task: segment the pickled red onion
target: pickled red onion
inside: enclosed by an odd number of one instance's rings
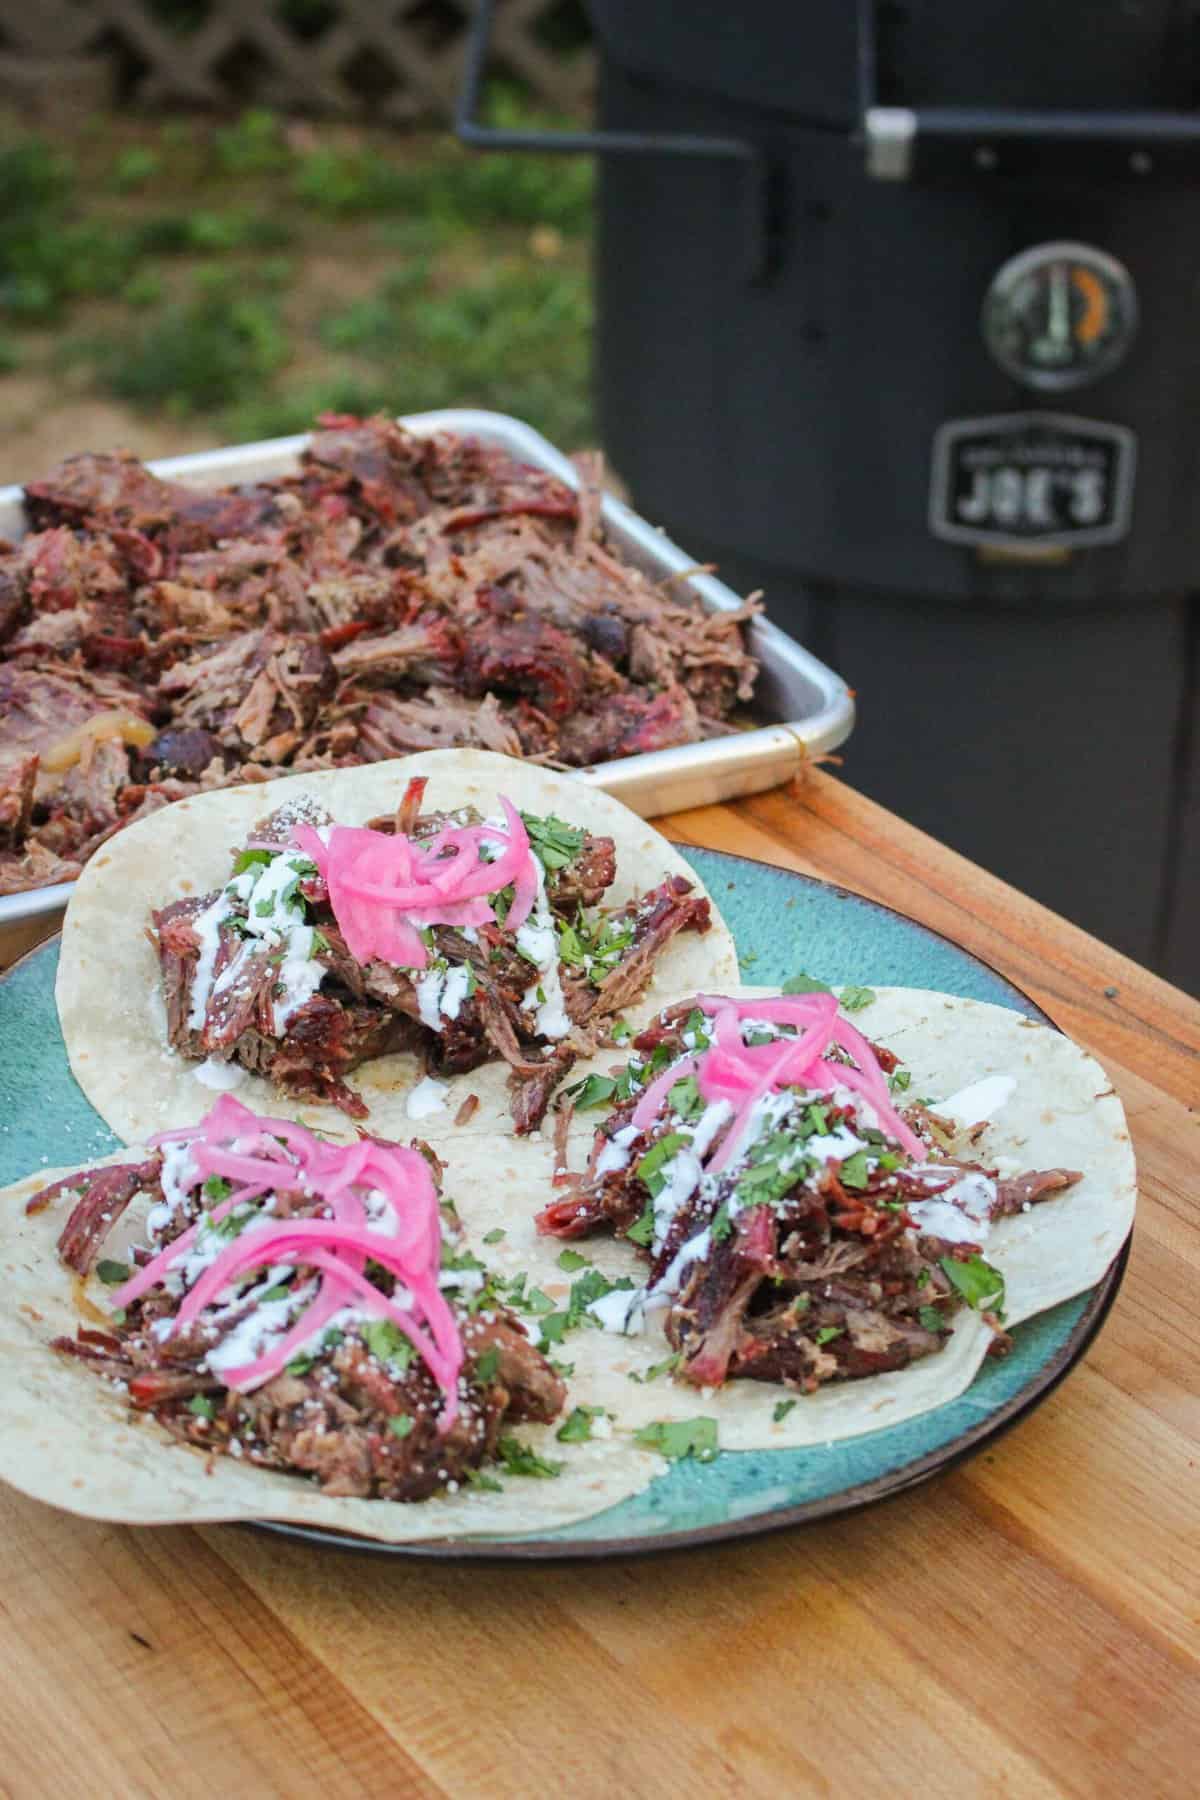
[[[505,924],[514,931],[527,919],[537,896],[537,872],[525,824],[507,797],[500,797],[506,825],[446,826],[426,841],[359,827],[333,826],[326,842],[314,827],[301,825],[293,829],[293,843],[315,863],[328,891],[331,906],[350,953],[361,963],[374,957],[399,967],[425,969],[430,957],[419,931],[433,924],[475,927],[493,922],[497,917],[489,899],[511,884],[515,893]],[[483,849],[500,847],[500,854],[490,862],[483,858]]]
[[[225,1386],[246,1393],[272,1379],[343,1308],[351,1306],[392,1322],[408,1339],[445,1395],[437,1430],[444,1435],[458,1415],[457,1385],[464,1351],[454,1315],[440,1289],[441,1223],[436,1190],[428,1164],[417,1151],[365,1137],[352,1146],[326,1144],[298,1125],[257,1116],[226,1094],[199,1125],[161,1134],[151,1144],[187,1142],[197,1185],[211,1174],[238,1178],[243,1184],[204,1215],[217,1224],[238,1205],[271,1193],[301,1192],[324,1202],[332,1217],[276,1218],[264,1214],[236,1236],[192,1284],[172,1321],[172,1333],[195,1323],[238,1274],[255,1266],[285,1263],[317,1275],[318,1292],[284,1334],[253,1360],[222,1375]],[[113,1306],[120,1309],[182,1269],[199,1231],[197,1224],[184,1231],[111,1295]],[[405,1303],[381,1293],[364,1274],[368,1259],[392,1272]],[[383,1218],[369,1219],[363,1196],[373,1193],[383,1196]]]
[[[698,995],[692,1003],[709,1018],[710,1048],[685,1055],[651,1081],[630,1118],[640,1132],[652,1123],[665,1096],[680,1078],[695,1072],[700,1095],[708,1104],[722,1100],[732,1103],[735,1112],[705,1167],[716,1175],[729,1165],[746,1134],[755,1104],[774,1090],[794,1085],[829,1092],[840,1085],[850,1089],[870,1104],[882,1130],[918,1162],[924,1161],[925,1149],[891,1104],[887,1081],[867,1039],[841,1016],[835,995],[822,993],[739,1001],[722,996]],[[798,1035],[747,1046],[741,1035],[741,1022],[748,1018],[795,1026]],[[854,1057],[854,1064],[829,1061],[826,1053],[836,1045]]]

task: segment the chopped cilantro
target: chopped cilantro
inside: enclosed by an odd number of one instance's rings
[[[628,1041],[632,1034],[630,1026],[623,1017],[618,1017],[609,1024],[609,1035],[615,1043],[622,1044]]]
[[[673,1372],[678,1367],[681,1360],[681,1355],[676,1353],[652,1365],[643,1373],[631,1371],[628,1378],[639,1384],[645,1384],[663,1374]]]
[[[585,963],[592,986],[598,988],[606,977],[618,964],[633,941],[634,925],[631,920],[620,921],[610,917],[602,920],[585,941]]]
[[[129,1279],[131,1271],[128,1265],[118,1261],[107,1259],[102,1259],[96,1264],[95,1272],[99,1280],[106,1285],[115,1286],[120,1284]]]
[[[557,923],[559,960],[571,966],[578,966],[584,963],[586,951],[577,931],[569,922],[559,919]]]
[[[320,952],[329,952],[331,948],[330,939],[318,928],[313,927],[312,948],[313,953]]]
[[[824,1105],[814,1103],[807,1106],[804,1121],[806,1135],[815,1135],[824,1136],[829,1134],[829,1127],[827,1110]]]
[[[897,1067],[888,1077],[888,1084],[890,1092],[894,1094],[907,1091],[911,1082],[911,1072],[903,1067]]]
[[[662,1172],[663,1166],[681,1149],[687,1146],[688,1138],[681,1133],[670,1132],[656,1140],[636,1165],[636,1175],[649,1189],[652,1195],[660,1194],[666,1183],[666,1179]]]
[[[335,1348],[345,1340],[345,1334],[339,1327],[331,1327],[325,1331],[321,1341],[322,1350]]]
[[[816,1345],[821,1346],[843,1335],[845,1327],[822,1327],[815,1334]]]
[[[592,1303],[615,1291],[632,1291],[635,1284],[629,1277],[622,1277],[615,1281],[609,1279],[600,1269],[591,1267],[572,1284],[567,1312],[568,1328],[575,1329],[586,1321],[588,1309]]]
[[[1002,1273],[976,1253],[963,1260],[947,1257],[940,1258],[942,1269],[967,1305],[977,1310],[995,1311],[1002,1318],[1005,1299],[1005,1283]]]
[[[728,1200],[722,1200],[713,1218],[711,1226],[712,1241],[720,1243],[724,1241],[731,1235],[733,1227]]]
[[[233,873],[236,877],[252,867],[269,864],[275,852],[259,849],[248,849],[240,853],[234,862]]]
[[[773,1409],[772,1416],[772,1421],[780,1424],[797,1405],[796,1399],[787,1399],[777,1403]]]
[[[576,1406],[556,1433],[556,1440],[567,1443],[579,1443],[591,1441],[592,1427],[595,1418],[604,1416],[604,1407]]]
[[[467,1469],[466,1478],[470,1486],[480,1491],[500,1493],[504,1491],[503,1484],[487,1473],[478,1469]]]
[[[369,1351],[381,1365],[392,1364],[402,1372],[410,1366],[414,1355],[413,1347],[409,1340],[390,1319],[374,1319],[360,1325],[360,1334]]]
[[[583,847],[586,832],[570,825],[553,815],[543,817],[522,813],[522,819],[529,837],[531,846],[547,871],[555,871],[564,868],[576,858]]]
[[[202,1193],[205,1199],[215,1204],[220,1202],[229,1197],[232,1192],[231,1184],[221,1176],[213,1175],[205,1180],[202,1186]]]
[[[513,885],[509,884],[490,897],[498,925],[504,925],[515,896],[515,891]],[[494,950],[491,954],[492,960],[503,960],[503,953]]]
[[[943,1328],[945,1321],[943,1315],[938,1307],[930,1305],[923,1305],[918,1310],[919,1323],[928,1331],[937,1332]]]
[[[387,1425],[388,1431],[398,1439],[404,1439],[411,1433],[415,1425],[415,1420],[409,1415],[395,1415],[389,1418]]]
[[[669,1093],[668,1102],[672,1111],[684,1119],[690,1119],[704,1110],[704,1102],[700,1094],[697,1078],[690,1074],[674,1084]]]
[[[567,1096],[573,1100],[577,1110],[586,1110],[607,1104],[613,1097],[617,1088],[617,1081],[613,1078],[597,1074],[590,1074],[585,1079],[566,1090]]]
[[[796,995],[808,993],[828,993],[832,991],[827,984],[803,973],[799,973],[783,983],[782,992],[786,995]]]
[[[845,1012],[856,1012],[871,1004],[876,998],[875,990],[862,986],[849,986],[842,989],[840,997],[840,1007]]]
[[[866,1151],[858,1150],[841,1162],[839,1173],[839,1179],[844,1187],[859,1190],[865,1189],[868,1183],[870,1174]]]
[[[198,1394],[191,1397],[187,1404],[187,1409],[191,1414],[209,1420],[216,1418],[217,1407],[216,1403],[210,1396]]]
[[[654,1237],[655,1219],[653,1201],[648,1200],[640,1218],[624,1232],[626,1239],[642,1247],[650,1247]]]
[[[695,1050],[709,1049],[711,1042],[707,1032],[708,1018],[700,1008],[694,1008],[687,1018],[683,1028],[684,1036],[693,1036]]]
[[[441,1256],[441,1270],[454,1272],[465,1271],[485,1272],[485,1265],[469,1250],[454,1251],[444,1245]]]
[[[540,1457],[531,1446],[522,1443],[515,1436],[500,1437],[497,1447],[497,1455],[506,1472],[513,1475],[541,1478],[557,1478],[565,1465],[561,1462]]]
[[[473,1373],[475,1380],[482,1384],[492,1383],[498,1373],[499,1363],[499,1352],[497,1347],[493,1345],[483,1352],[474,1364]]]
[[[539,1287],[530,1290],[524,1301],[522,1309],[536,1316],[540,1316],[554,1311],[554,1303]]]
[[[286,1372],[294,1376],[301,1376],[308,1373],[313,1366],[315,1358],[308,1354],[300,1354],[287,1363]]]
[[[550,1357],[550,1365],[554,1372],[563,1380],[570,1379],[574,1374],[574,1365]]]
[[[634,1441],[640,1447],[656,1451],[672,1460],[692,1457],[701,1462],[714,1460],[718,1450],[718,1430],[716,1418],[697,1417],[682,1421],[655,1421],[634,1433]]]
[[[557,1266],[565,1272],[573,1273],[582,1268],[591,1266],[590,1259],[569,1248],[564,1248],[557,1258]]]
[[[506,1232],[504,1228],[496,1227],[484,1234],[482,1241],[485,1245],[493,1245],[502,1241],[506,1236]]]
[[[570,1324],[569,1313],[562,1311],[555,1311],[538,1317],[538,1326],[541,1341],[548,1343],[560,1343]]]

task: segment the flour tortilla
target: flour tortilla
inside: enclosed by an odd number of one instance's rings
[[[1008,1157],[1018,1170],[1061,1167],[1084,1171],[1082,1182],[1023,1214],[994,1224],[983,1252],[1007,1277],[1007,1322],[1015,1324],[1094,1287],[1118,1253],[1132,1226],[1136,1194],[1134,1159],[1122,1106],[1101,1066],[1058,1031],[1007,1009],[921,990],[879,988],[874,1002],[853,1017],[860,1031],[896,1052],[912,1075],[911,1096],[941,1100],[989,1075],[1012,1075],[1017,1089],[970,1154],[984,1163]],[[975,1313],[963,1308],[942,1351],[899,1371],[824,1388],[799,1400],[782,1422],[771,1415],[788,1391],[776,1384],[737,1380],[720,1390],[700,1391],[662,1375],[640,1385],[631,1379],[672,1354],[658,1318],[652,1316],[644,1333],[629,1337],[589,1330],[573,1333],[556,1352],[574,1363],[573,1398],[615,1413],[621,1430],[703,1415],[718,1419],[720,1446],[731,1451],[824,1444],[909,1420],[964,1393],[978,1372],[994,1335]],[[506,1238],[486,1253],[497,1272],[511,1276],[521,1270],[560,1307],[575,1276],[558,1268],[563,1241],[536,1235],[532,1216],[552,1199],[553,1154],[548,1131],[541,1143],[511,1140],[476,1149],[449,1128],[426,1133],[449,1166],[446,1181],[472,1242],[501,1226]],[[647,1266],[628,1243],[599,1235],[569,1245],[614,1279],[627,1275],[640,1285]],[[569,1167],[583,1169],[602,1109],[575,1115],[569,1138]],[[624,1057],[610,1052],[575,1070],[572,1078],[617,1067]],[[745,998],[778,991],[745,987],[721,990]]]
[[[94,1107],[126,1143],[202,1118],[218,1097],[196,1077],[197,1064],[178,1056],[167,1043],[157,955],[147,936],[152,911],[180,898],[212,891],[229,880],[232,857],[264,816],[301,795],[310,795],[342,824],[358,825],[395,809],[410,777],[429,776],[425,807],[440,811],[473,804],[486,814],[496,812],[501,793],[526,812],[556,815],[616,841],[617,875],[604,904],[616,906],[678,874],[704,893],[700,880],[664,837],[617,801],[575,779],[485,751],[445,750],[347,770],[324,771],[228,789],[177,802],[117,835],[87,866],[75,885],[64,923],[55,999],[72,1072]],[[731,936],[715,907],[708,933],[678,933],[659,958],[642,1012],[684,986],[717,987],[737,980],[737,957]],[[369,1061],[348,1078],[369,1106],[369,1129],[382,1136],[407,1139],[414,1132],[405,1101],[421,1076],[418,1059],[409,1053]],[[248,1073],[234,1091],[255,1112],[286,1116],[340,1138],[353,1138],[355,1124],[334,1106],[301,1100]],[[456,1106],[469,1091],[481,1096],[473,1131],[486,1136],[511,1129],[506,1066],[495,1064],[459,1082]]]
[[[101,1325],[108,1291],[93,1281],[84,1289],[59,1259],[54,1243],[70,1211],[66,1198],[31,1218],[23,1211],[28,1197],[73,1169],[44,1170],[0,1192],[0,1354],[6,1375],[0,1394],[0,1478],[30,1497],[85,1517],[141,1525],[267,1519],[331,1528],[394,1544],[466,1537],[509,1537],[531,1529],[552,1530],[602,1511],[646,1486],[666,1465],[657,1454],[639,1449],[627,1438],[561,1445],[554,1437],[557,1424],[516,1426],[518,1439],[565,1465],[558,1479],[517,1477],[493,1470],[504,1486],[501,1494],[471,1489],[417,1503],[327,1497],[305,1479],[256,1467],[223,1455],[212,1457],[175,1440],[150,1417],[133,1414],[122,1396],[81,1362],[49,1349],[55,1336],[73,1336],[78,1322]],[[136,1202],[104,1247],[109,1256],[137,1240],[145,1203]],[[129,1159],[123,1152],[101,1160],[110,1163]]]
[[[736,1381],[724,1389],[696,1391],[663,1375],[634,1382],[670,1353],[658,1323],[630,1339],[586,1328],[570,1334],[554,1352],[575,1365],[567,1406],[604,1406],[613,1423],[613,1436],[582,1445],[558,1444],[554,1427],[521,1427],[520,1436],[567,1465],[558,1481],[503,1476],[503,1494],[471,1492],[415,1505],[324,1498],[307,1482],[218,1457],[211,1463],[146,1420],[132,1419],[120,1398],[85,1367],[47,1349],[52,1336],[72,1333],[81,1315],[77,1286],[54,1252],[67,1203],[28,1220],[23,1201],[57,1174],[46,1170],[0,1194],[0,1349],[8,1376],[0,1392],[0,1477],[34,1497],[87,1516],[134,1523],[270,1518],[331,1527],[393,1542],[543,1532],[592,1515],[643,1489],[667,1465],[633,1443],[633,1433],[653,1421],[714,1417],[723,1452],[820,1446],[912,1419],[964,1395],[979,1370],[992,1336],[975,1314],[963,1309],[943,1350],[909,1368],[797,1397],[776,1384]],[[1007,1276],[1009,1323],[1015,1324],[1093,1287],[1108,1269],[1132,1227],[1136,1193],[1134,1161],[1123,1111],[1100,1065],[1058,1032],[1006,1009],[919,990],[883,989],[855,1021],[866,1034],[895,1050],[912,1074],[911,1094],[938,1101],[990,1074],[1015,1077],[1016,1091],[978,1143],[979,1161],[1010,1158],[1023,1169],[1065,1167],[1083,1170],[1085,1179],[1065,1193],[993,1228],[984,1252]],[[519,1272],[561,1309],[579,1272],[560,1269],[561,1242],[536,1236],[533,1216],[552,1196],[553,1150],[548,1139],[491,1138],[431,1121],[421,1124],[447,1162],[443,1191],[455,1203],[470,1241],[498,1274]],[[645,1266],[628,1244],[598,1237],[572,1246],[610,1276],[641,1280]],[[570,1139],[570,1166],[583,1168],[599,1111],[576,1116]],[[785,1397],[797,1399],[782,1421],[772,1415]],[[617,1062],[612,1052],[589,1066],[603,1070]],[[116,1233],[106,1252],[121,1254],[122,1236]],[[492,1246],[483,1241],[497,1227],[506,1235]],[[730,988],[747,998],[770,990]]]

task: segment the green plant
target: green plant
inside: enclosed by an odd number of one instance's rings
[[[161,277],[151,270],[141,270],[132,275],[122,291],[121,297],[126,305],[137,308],[141,308],[157,304],[163,297],[164,287]]]
[[[273,375],[289,358],[289,346],[275,304],[266,298],[236,292],[230,285],[211,282],[187,300],[166,307],[134,341],[126,337],[106,340],[95,347],[97,377],[112,393],[146,410],[159,408],[176,417],[218,410]]]
[[[116,157],[111,174],[112,185],[120,192],[132,191],[143,187],[159,173],[161,165],[160,159],[156,152],[147,146],[133,145],[121,150]]]
[[[291,159],[281,123],[274,113],[264,109],[249,109],[235,123],[215,131],[213,142],[216,161],[223,172],[236,176],[270,173],[286,168]]]
[[[402,170],[368,150],[343,150],[319,146],[299,158],[292,190],[299,200],[323,213],[341,217],[395,209],[404,203],[408,191]]]
[[[586,275],[579,268],[541,265],[523,258],[484,268],[440,292],[427,263],[415,263],[385,279],[376,294],[322,320],[320,338],[330,349],[357,354],[386,367],[393,392],[406,411],[470,402],[516,413],[568,444],[580,442],[589,430],[588,375],[591,311]]]

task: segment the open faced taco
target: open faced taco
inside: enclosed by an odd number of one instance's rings
[[[531,1317],[535,1337],[575,1362],[578,1389],[634,1426],[710,1414],[723,1448],[829,1442],[917,1415],[962,1393],[988,1354],[1006,1351],[1012,1326],[1095,1285],[1118,1253],[1132,1225],[1136,1175],[1122,1108],[1100,1066],[1056,1030],[1004,1008],[912,989],[859,990],[853,1018],[828,993],[795,995],[744,989],[687,996],[646,1015],[621,1061],[610,1054],[580,1069],[563,1097],[576,1111],[557,1149],[515,1144],[497,1163],[502,1190],[467,1183],[463,1213],[472,1234],[504,1229],[495,1254],[498,1275],[519,1280],[519,1311],[531,1289],[556,1303]],[[576,1272],[571,1298],[559,1301],[563,1266]]]
[[[326,1142],[296,1124],[255,1115],[226,1095],[201,1123],[165,1134],[136,1156],[9,1189],[0,1203],[0,1230],[15,1286],[0,1318],[7,1373],[0,1474],[29,1493],[90,1515],[147,1523],[176,1518],[271,1517],[331,1525],[391,1540],[520,1529],[529,1515],[528,1487],[548,1488],[538,1517],[564,1524],[644,1486],[659,1463],[630,1441],[584,1442],[564,1425],[565,1381],[491,1285],[443,1187],[443,1166],[428,1146],[364,1138],[352,1145]]]
[[[88,866],[67,910],[56,995],[72,1071],[97,1109],[126,1141],[202,1116],[217,1089],[234,1089],[251,1105],[346,1133],[353,1118],[393,1136],[450,1104],[444,1077],[499,1063],[507,1093],[480,1122],[498,1129],[500,1104],[518,1133],[537,1128],[553,1091],[577,1060],[605,1041],[625,1008],[645,993],[734,978],[733,942],[690,869],[660,835],[612,799],[576,781],[483,752],[447,751],[349,771],[328,771],[181,801],[124,833]]]

